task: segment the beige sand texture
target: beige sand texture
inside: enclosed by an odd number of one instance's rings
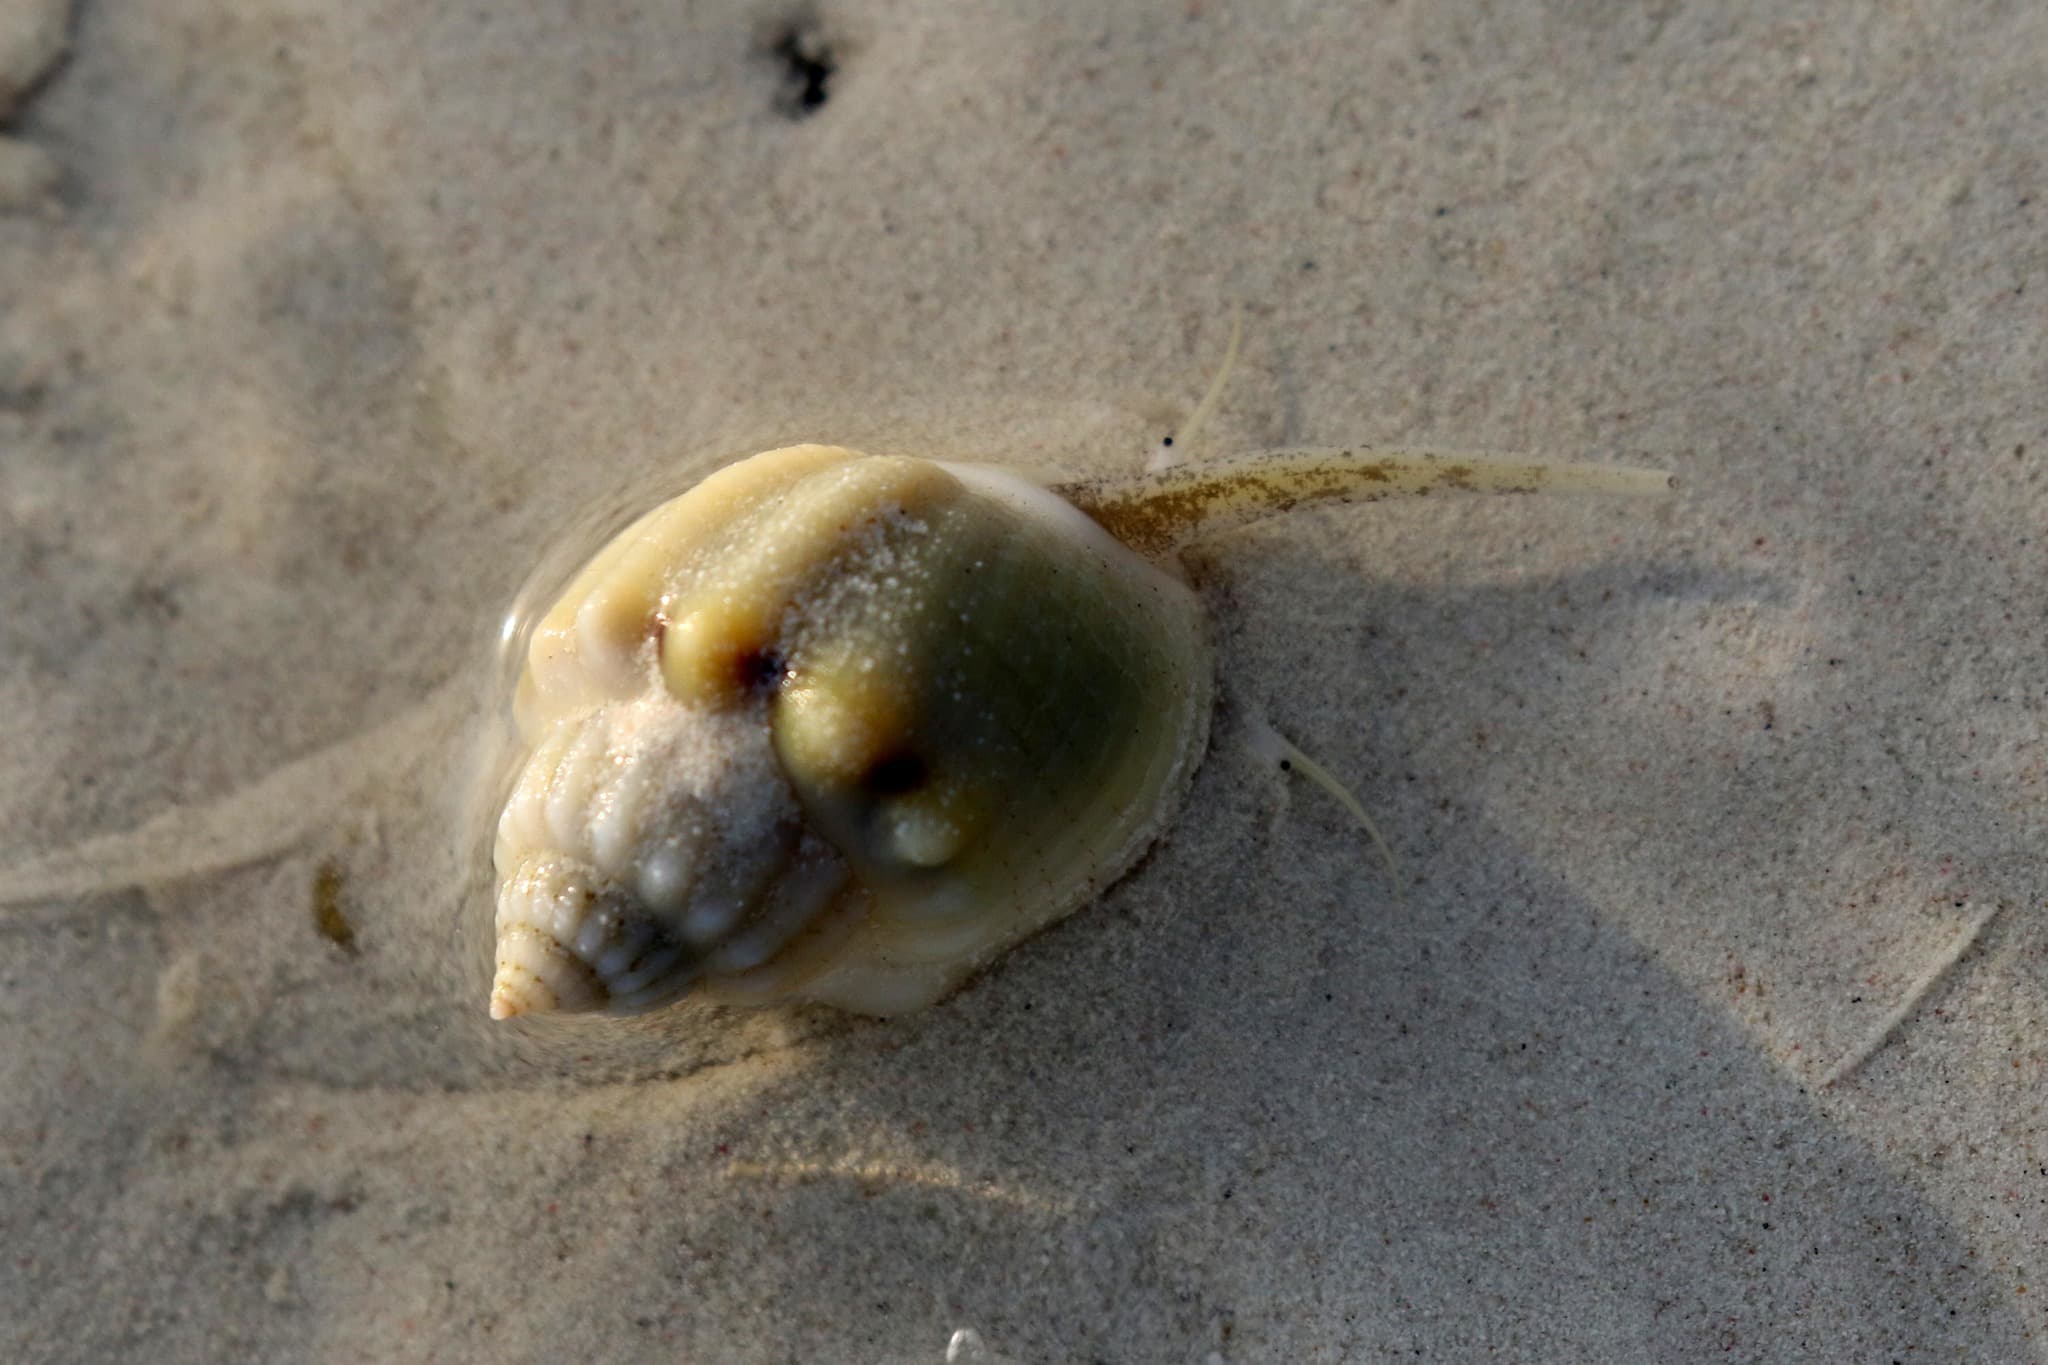
[[[0,587],[0,1356],[10,1361],[929,1362],[955,1357],[1019,1362],[2048,1360],[2048,762],[2042,584],[2048,538],[2048,8],[2032,0],[1868,4],[817,0],[10,0],[0,25]],[[1204,448],[1405,441],[1663,464],[1686,485],[1664,504],[1447,500],[1303,514],[1216,542],[1202,561],[1229,702],[1184,818],[1133,877],[935,1009],[897,1022],[687,1008],[639,1025],[492,1026],[483,1014],[482,876],[463,825],[494,627],[533,563],[590,508],[799,437],[1077,472],[1132,469],[1203,389],[1241,304],[1246,342]],[[1249,756],[1258,714],[1353,784],[1401,857],[1400,892],[1339,807]]]

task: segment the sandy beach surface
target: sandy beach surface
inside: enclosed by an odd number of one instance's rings
[[[2030,0],[1866,4],[859,0],[9,0],[0,7],[0,1243],[0,1356],[12,1361],[1051,1362],[2048,1360],[2048,622],[2048,8]],[[1684,485],[1668,501],[1438,500],[1303,513],[1214,542],[1200,559],[1226,702],[1184,816],[1132,877],[932,1010],[885,1024],[812,1009],[493,1026],[483,1012],[488,880],[467,830],[498,624],[526,575],[590,511],[798,438],[1072,472],[1136,470],[1213,374],[1239,309],[1244,353],[1199,453],[1366,441],[1518,451],[1664,466]],[[1325,795],[1266,769],[1245,741],[1264,718],[1353,786],[1400,859],[1395,877]]]

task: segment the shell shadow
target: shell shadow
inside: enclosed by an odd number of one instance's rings
[[[763,1084],[743,1105],[765,1131],[740,1138],[708,1195],[637,1213],[625,1247],[747,1247],[743,1274],[713,1262],[648,1269],[623,1248],[587,1281],[626,1296],[663,1339],[718,1358],[773,1359],[839,1345],[943,1341],[962,1322],[1019,1359],[1186,1358],[1212,1348],[1245,1358],[1469,1350],[1494,1322],[1533,1357],[1639,1358],[1738,1349],[1759,1359],[1805,1358],[1828,1342],[2025,1355],[2023,1327],[1946,1221],[1620,930],[1527,858],[1501,830],[1480,826],[1463,865],[1397,909],[1335,851],[1238,835],[1175,850],[1173,872],[1141,873],[1109,916],[1025,946],[1006,969],[919,1020],[813,1041],[809,1067]],[[537,1341],[567,1341],[563,1328],[535,1319]]]

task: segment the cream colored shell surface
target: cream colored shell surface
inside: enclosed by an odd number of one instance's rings
[[[745,459],[645,515],[595,554],[534,627],[513,703],[522,752],[496,836],[498,971],[492,1012],[654,1008],[693,990],[731,1001],[816,1000],[875,1015],[915,1009],[938,998],[1006,947],[1084,904],[1128,868],[1170,819],[1205,746],[1212,684],[1198,601],[1185,585],[1124,547],[1071,505],[1013,474],[994,470],[799,445]]]

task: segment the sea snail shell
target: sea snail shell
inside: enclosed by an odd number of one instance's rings
[[[1004,470],[801,445],[753,455],[648,512],[595,554],[533,627],[512,705],[523,751],[496,829],[496,1018],[549,1011],[643,1012],[695,990],[730,1001],[812,1000],[880,1016],[928,1005],[1009,946],[1083,905],[1127,870],[1172,817],[1206,746],[1213,685],[1199,599],[1176,573],[1178,548],[1196,537],[1313,501],[1356,501],[1442,489],[1640,493],[1668,488],[1667,476],[1643,470],[1387,451],[1287,452],[1193,465],[1131,480],[1046,487]]]

